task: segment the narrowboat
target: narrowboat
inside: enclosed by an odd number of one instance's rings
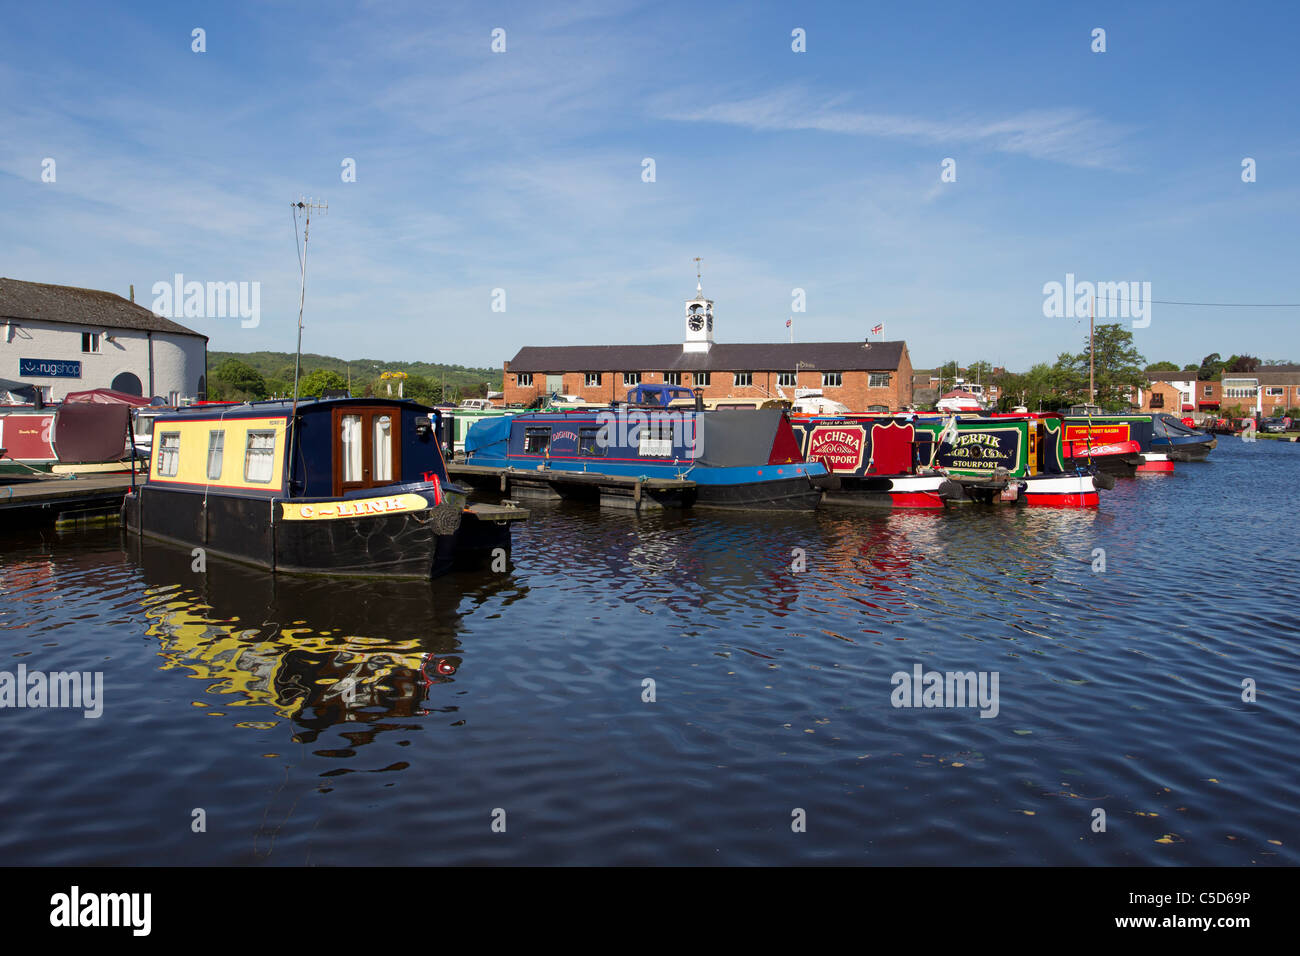
[[[1063,423],[1059,417],[1032,413],[1010,417],[949,419],[917,418],[916,427],[920,440],[919,455],[942,469],[959,484],[964,496],[945,498],[945,504],[976,503],[1022,503],[1029,507],[1088,508],[1099,506],[1098,488],[1113,486],[1113,478],[1082,466],[1069,466],[1064,459]]]
[[[148,404],[145,400],[104,389],[69,393],[62,403],[46,405],[37,397],[29,404],[0,404],[0,474],[63,473],[101,471],[129,472],[134,454],[132,430],[136,407]]]
[[[437,411],[403,399],[341,398],[297,402],[275,401],[178,409],[155,416],[148,475],[125,499],[121,516],[128,531],[188,547],[201,547],[208,554],[286,573],[429,578],[509,549],[510,525],[527,513],[498,506],[467,507],[465,490],[449,482],[437,436]]]
[[[740,510],[813,510],[830,480],[824,465],[805,462],[787,416],[780,409],[700,410],[615,405],[598,411],[526,412],[477,422],[467,434],[465,463],[483,475],[496,471],[525,472],[548,483],[561,496],[572,486],[604,476],[615,479],[648,478],[683,482],[682,493],[670,496],[673,505]]]
[[[1156,416],[1142,415],[1106,414],[1099,411],[1088,414],[1067,414],[1063,416],[1067,445],[1067,464],[1083,464],[1090,458],[1103,471],[1122,476],[1173,472],[1175,459],[1168,446],[1159,442],[1160,427]],[[1135,452],[1131,451],[1134,443],[1137,447]]]
[[[1205,461],[1211,450],[1217,446],[1217,438],[1188,426],[1175,416],[1168,414],[1154,414],[1154,435],[1152,439],[1152,450],[1157,453],[1165,453],[1171,461],[1192,462]]]
[[[838,481],[836,487],[827,490],[824,502],[827,506],[943,509],[946,498],[963,495],[960,487],[943,472],[921,458],[916,427],[908,417],[850,415],[794,415],[791,422],[806,461],[820,461]],[[930,437],[927,432],[925,439],[928,449]]]

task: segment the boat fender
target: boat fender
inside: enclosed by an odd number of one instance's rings
[[[941,500],[946,500],[959,501],[965,499],[965,491],[961,483],[946,478],[938,487],[937,492]]]
[[[1117,480],[1114,475],[1104,472],[1099,471],[1092,474],[1093,481],[1096,487],[1105,490],[1113,489]]]

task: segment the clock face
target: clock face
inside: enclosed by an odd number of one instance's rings
[[[691,331],[696,332],[701,331],[704,327],[705,322],[703,317],[698,314],[693,314],[689,317],[688,326]]]

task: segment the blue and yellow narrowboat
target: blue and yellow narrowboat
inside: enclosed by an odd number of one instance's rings
[[[294,403],[283,401],[179,409],[156,418],[148,474],[123,502],[123,525],[132,532],[279,572],[428,578],[509,550],[510,525],[527,513],[499,506],[467,506],[465,490],[449,482],[438,438],[438,412],[411,401],[373,398],[341,398]]]

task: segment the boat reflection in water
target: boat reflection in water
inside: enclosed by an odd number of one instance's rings
[[[205,682],[192,704],[234,718],[238,727],[264,729],[289,719],[295,743],[311,743],[334,725],[349,724],[346,749],[317,752],[323,756],[354,756],[351,748],[369,743],[380,731],[421,726],[392,720],[455,710],[441,686],[453,683],[464,661],[457,635],[462,620],[477,602],[515,586],[510,574],[481,574],[476,581],[462,576],[455,581],[323,579],[283,577],[219,561],[208,562],[205,572],[191,572],[190,552],[136,537],[128,542],[129,553],[141,566],[146,586],[142,602],[149,625],[146,634],[159,640],[162,670],[181,670]]]

